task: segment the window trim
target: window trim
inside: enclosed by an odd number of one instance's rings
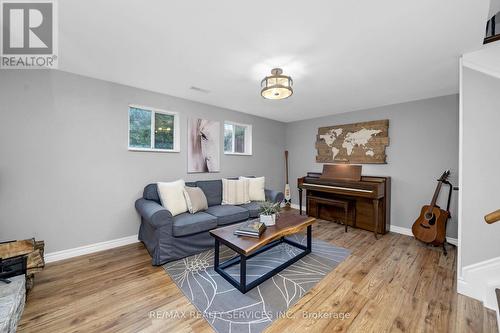
[[[248,156],[253,156],[252,145],[253,140],[252,136],[253,128],[252,130],[252,125],[248,124],[245,124],[226,120],[225,119],[223,129],[226,124],[230,125],[235,126],[240,126],[245,128],[245,152],[243,153],[236,152],[234,151],[235,141],[235,134],[234,127],[232,133],[233,133],[232,138],[232,150],[231,152],[227,152],[225,151],[225,147],[223,146],[224,155]]]
[[[141,105],[133,104],[129,104],[127,112],[127,125],[128,129],[127,138],[127,143],[128,151],[149,152],[176,153],[180,153],[180,126],[179,113],[174,111],[169,111],[165,110]],[[135,108],[140,109],[151,112],[151,135],[150,142],[152,148],[148,148],[130,147],[130,108]],[[162,149],[154,148],[155,120],[155,115],[156,113],[174,116],[174,124],[173,149]]]

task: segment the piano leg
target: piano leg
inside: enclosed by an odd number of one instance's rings
[[[347,225],[348,219],[348,209],[349,205],[347,203],[344,207],[344,220],[345,232],[349,231],[348,230],[348,223]]]
[[[373,202],[373,206],[374,224],[375,225],[374,234],[375,238],[378,239],[378,228],[379,220],[378,215],[379,201],[378,199],[374,199]]]
[[[303,192],[302,188],[298,188],[299,196],[299,214],[302,215],[302,190]]]

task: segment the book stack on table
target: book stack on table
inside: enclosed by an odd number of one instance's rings
[[[259,238],[261,234],[265,231],[266,227],[264,223],[260,222],[260,220],[256,219],[257,220],[252,220],[245,223],[240,227],[236,230],[235,229],[234,234],[240,236],[244,236],[256,238]]]

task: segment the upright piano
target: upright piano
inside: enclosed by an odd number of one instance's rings
[[[323,204],[329,200],[343,200],[350,203],[347,225],[367,230],[372,231],[377,239],[377,234],[384,234],[389,231],[390,221],[390,194],[391,186],[390,177],[378,176],[361,176],[361,165],[335,165],[325,164],[322,173],[314,172],[308,172],[306,176],[298,178],[297,183],[299,194],[300,215],[302,212],[303,190],[306,190],[306,214],[321,219],[335,221],[344,219],[344,213],[334,206]]]

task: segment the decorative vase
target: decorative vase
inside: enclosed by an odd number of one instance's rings
[[[261,214],[260,217],[260,222],[264,223],[266,226],[270,226],[275,225],[276,219],[276,214],[269,215],[265,215]]]

